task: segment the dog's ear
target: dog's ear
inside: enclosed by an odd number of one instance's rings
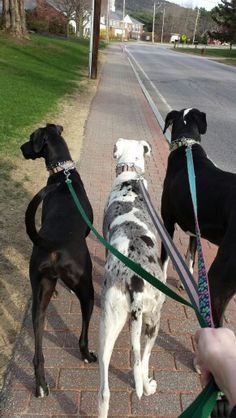
[[[63,126],[59,125],[58,125],[47,123],[46,128],[48,128],[55,129],[60,136],[63,131]]]
[[[144,155],[149,156],[150,156],[151,151],[151,147],[148,142],[147,142],[143,140],[141,142],[142,146],[143,144],[144,151]]]
[[[178,118],[180,112],[175,110],[174,110],[170,112],[169,112],[166,117],[165,121],[165,125],[163,131],[164,135],[169,126],[173,124],[174,120]]]
[[[63,126],[59,125],[56,125],[57,130],[59,134],[60,136],[63,131]]]
[[[123,147],[123,143],[122,145],[123,139],[121,138],[119,138],[114,146],[113,153],[113,157],[117,159],[121,156]]]
[[[39,153],[42,149],[45,143],[46,137],[46,132],[45,128],[39,128],[31,135],[32,145],[33,149],[35,153]]]
[[[197,109],[193,109],[191,112],[191,115],[195,121],[198,127],[199,133],[201,134],[205,134],[207,129],[206,113],[202,112]]]

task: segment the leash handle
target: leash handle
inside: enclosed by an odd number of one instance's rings
[[[198,221],[197,199],[196,186],[196,179],[193,160],[192,150],[192,146],[188,145],[186,148],[187,168],[190,190],[192,201],[195,220],[195,227],[197,243],[198,259],[198,286],[199,304],[199,308],[202,315],[205,319],[209,327],[214,327],[214,324],[212,316],[211,303],[209,284],[207,272],[201,243],[201,236],[200,229]]]

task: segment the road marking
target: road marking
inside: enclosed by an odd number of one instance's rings
[[[129,62],[140,85],[146,97],[149,104],[152,109],[155,116],[159,124],[163,131],[165,123],[160,113],[151,96],[146,88],[143,83],[129,56],[130,56],[135,63],[135,64],[142,73],[149,83],[160,99],[164,104],[167,108],[169,112],[170,111],[173,110],[164,97],[159,91],[154,84],[149,78],[145,72],[140,65],[133,56],[131,52],[125,47],[125,52],[127,53]],[[166,138],[169,143],[171,142],[171,135],[169,129],[168,129],[165,134]]]

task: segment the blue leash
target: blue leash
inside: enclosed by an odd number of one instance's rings
[[[186,148],[186,152],[188,175],[189,183],[194,212],[195,222],[195,229],[197,242],[198,260],[198,284],[199,304],[199,308],[200,312],[204,318],[207,323],[209,327],[214,327],[214,324],[212,316],[210,294],[208,277],[205,265],[205,262],[201,242],[201,235],[198,220],[196,182],[192,151],[192,146],[188,145]]]

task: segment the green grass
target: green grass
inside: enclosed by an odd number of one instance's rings
[[[87,76],[89,45],[88,40],[70,40],[31,35],[29,40],[19,41],[0,35],[0,155],[10,155],[19,153],[19,145],[27,139],[33,125],[41,120],[48,114],[55,112],[57,108],[58,100],[64,96],[73,92],[78,86],[78,81]]]
[[[187,47],[179,47],[175,49],[178,52],[188,53],[193,54],[207,56],[214,58],[217,62],[217,58],[221,62],[231,65],[236,65],[236,50],[234,49],[230,50],[229,48],[225,49],[221,48],[205,48],[199,47],[195,48]]]

